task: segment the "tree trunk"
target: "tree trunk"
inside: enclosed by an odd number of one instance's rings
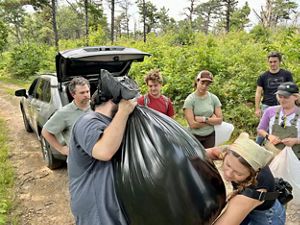
[[[228,1],[226,8],[226,27],[225,27],[227,34],[230,30],[230,18],[231,6],[229,2]]]
[[[114,20],[115,4],[115,0],[111,0],[111,43],[114,44]]]
[[[56,0],[51,0],[52,14],[52,22],[54,37],[54,39],[56,51],[59,51],[59,47],[58,43],[59,41],[57,28],[56,17]]]
[[[89,46],[89,24],[88,9],[88,0],[84,0],[85,17],[85,32],[86,46]]]
[[[146,43],[146,9],[145,0],[143,0],[143,31],[144,43]]]

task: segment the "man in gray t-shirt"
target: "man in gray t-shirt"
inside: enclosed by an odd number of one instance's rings
[[[49,144],[62,154],[67,156],[69,153],[69,144],[70,134],[72,127],[75,122],[81,115],[90,110],[90,88],[89,81],[82,77],[74,77],[70,82],[68,86],[70,94],[71,94],[74,100],[57,111],[55,113],[46,123],[43,127],[42,132],[43,137],[47,140]],[[58,140],[58,135],[62,134],[64,143]]]
[[[69,185],[71,200],[71,208],[77,225],[127,225],[128,223],[116,196],[113,169],[111,159],[120,147],[125,130],[128,117],[133,110],[137,103],[129,100],[121,100],[117,106],[109,97],[101,96],[101,92],[96,91],[93,96],[91,102],[91,106],[94,111],[85,114],[76,121],[72,130],[70,141],[70,153],[68,159],[68,165]]]

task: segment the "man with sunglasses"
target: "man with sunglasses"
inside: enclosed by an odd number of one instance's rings
[[[292,147],[293,150],[296,156],[300,159],[300,117],[299,119],[300,111],[299,107],[300,103],[299,87],[295,83],[291,82],[286,82],[281,84],[280,84],[275,94],[279,103],[279,106],[273,106],[266,109],[260,121],[259,125],[257,129],[259,135],[265,138],[278,149],[281,150],[286,146]]]

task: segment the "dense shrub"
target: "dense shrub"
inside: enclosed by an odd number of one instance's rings
[[[44,46],[32,43],[25,43],[27,44],[20,45],[15,47],[11,52],[8,67],[9,72],[15,77],[24,80],[40,71],[47,60],[46,61],[47,50],[46,46]]]
[[[136,41],[132,42],[128,41],[119,42],[118,45],[128,46],[137,48],[152,54],[151,58],[146,58],[144,63],[133,65],[130,75],[136,80],[141,87],[142,94],[146,92],[146,87],[144,83],[143,78],[146,72],[153,68],[159,68],[164,76],[166,82],[163,88],[163,92],[172,98],[177,111],[181,114],[183,102],[187,95],[193,91],[193,79],[200,70],[207,69],[211,71],[215,76],[215,80],[210,90],[219,97],[223,105],[223,112],[225,120],[230,121],[236,126],[236,132],[243,130],[250,132],[254,137],[258,120],[254,114],[254,100],[256,85],[256,80],[261,73],[268,69],[267,61],[266,57],[269,51],[281,51],[284,55],[284,60],[282,67],[290,70],[293,74],[295,81],[298,82],[300,69],[299,66],[300,58],[299,54],[300,48],[299,34],[294,29],[278,29],[276,32],[266,31],[263,38],[258,38],[262,30],[259,28],[251,33],[241,32],[234,32],[224,35],[215,36],[200,34],[202,33],[195,34],[193,42],[188,45],[176,45],[174,42],[174,34],[170,33],[163,36],[156,36],[152,34],[147,37],[147,43],[145,44],[141,41]]]
[[[238,130],[245,130],[255,135],[258,120],[254,115],[254,99],[257,77],[268,68],[266,57],[269,51],[281,51],[284,56],[282,67],[292,71],[295,81],[299,82],[300,68],[300,37],[296,28],[279,28],[275,31],[266,30],[257,25],[250,33],[242,32],[232,32],[227,34],[213,35],[207,35],[200,33],[193,33],[192,37],[185,37],[181,40],[183,34],[188,36],[190,32],[186,32],[186,26],[176,33],[172,31],[161,36],[152,33],[147,36],[147,41],[124,38],[117,39],[116,45],[136,48],[143,51],[151,53],[152,57],[146,57],[144,62],[133,64],[129,75],[135,79],[139,85],[142,93],[146,92],[147,88],[144,82],[144,77],[147,72],[154,68],[160,69],[164,77],[163,93],[171,97],[179,115],[182,116],[182,105],[187,95],[193,91],[193,81],[199,70],[208,69],[215,75],[214,84],[209,89],[221,99],[225,121],[231,121]],[[38,71],[54,71],[54,57],[56,53],[53,47],[47,48],[31,44],[16,47],[12,54],[9,67],[15,76],[22,77],[29,76]],[[59,42],[60,50],[81,47],[85,45],[85,39],[63,40]],[[105,36],[101,33],[91,33],[90,40],[91,45],[104,45]],[[184,123],[181,118],[180,122]]]

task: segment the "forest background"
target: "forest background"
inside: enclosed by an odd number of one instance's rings
[[[154,68],[159,68],[164,76],[165,83],[163,87],[163,93],[172,99],[176,109],[177,115],[176,120],[186,126],[182,113],[182,106],[185,98],[193,91],[193,80],[199,71],[205,69],[209,70],[213,73],[215,78],[210,90],[220,98],[225,121],[233,123],[235,127],[235,135],[241,130],[245,130],[255,136],[256,127],[259,122],[254,113],[254,99],[257,77],[268,68],[266,56],[271,51],[280,51],[283,55],[283,62],[282,67],[291,71],[295,80],[299,85],[300,67],[300,57],[299,14],[297,1],[289,0],[265,0],[260,12],[253,11],[257,18],[257,24],[252,24],[249,18],[251,10],[247,2],[239,8],[237,0],[209,0],[204,3],[199,0],[186,0],[190,6],[181,10],[186,17],[178,22],[168,15],[168,9],[164,8],[158,9],[152,2],[145,0],[105,0],[109,6],[110,22],[104,14],[103,1],[99,0],[0,0],[0,79],[20,80],[25,86],[39,73],[55,71],[55,63],[54,59],[57,51],[85,46],[116,45],[135,48],[153,54],[142,63],[137,63],[133,65],[129,75],[135,79],[140,86],[143,94],[147,91],[143,80],[145,73]],[[130,27],[131,17],[129,10],[133,5],[137,6],[140,20],[138,25],[134,24],[133,31]],[[28,11],[28,6],[32,6],[33,10]],[[136,28],[142,26],[142,31]]]

